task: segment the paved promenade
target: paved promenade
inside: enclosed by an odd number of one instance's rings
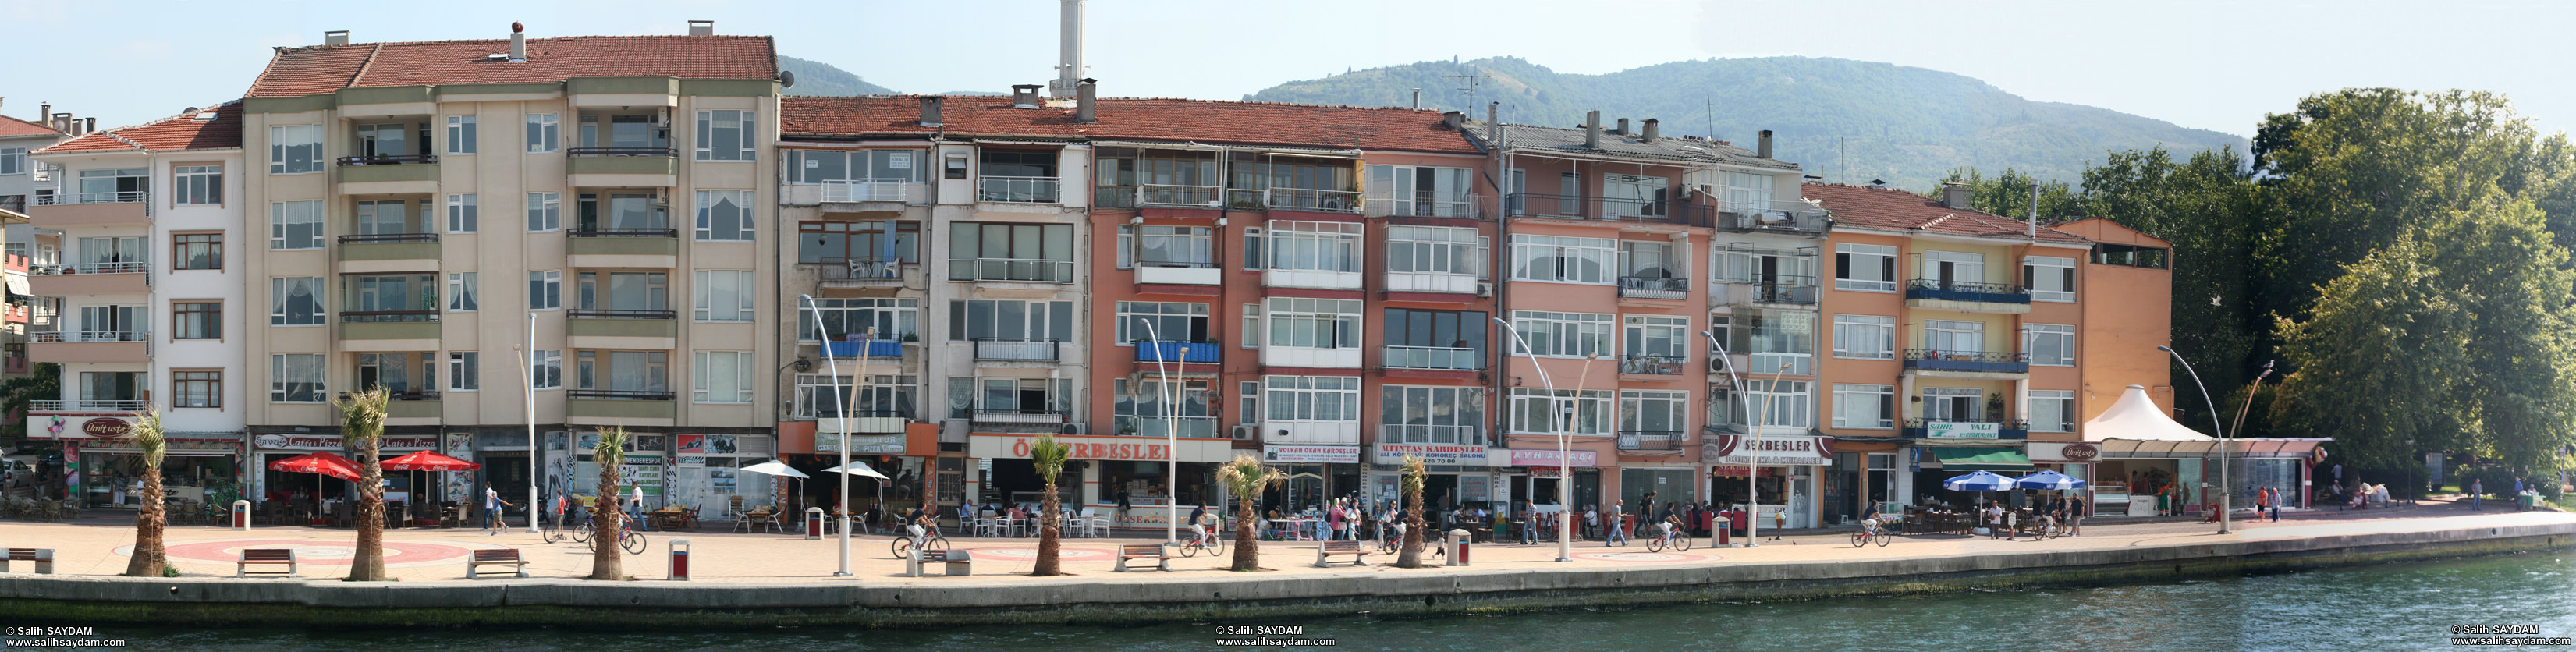
[[[2282,522],[2240,522],[2236,534],[2214,535],[2215,527],[2194,521],[2134,522],[2096,518],[2080,537],[2018,541],[1954,535],[1900,537],[1886,547],[1851,548],[1845,531],[1796,534],[1752,548],[1712,548],[1703,536],[1686,552],[1649,553],[1643,543],[1614,548],[1578,539],[1571,564],[1553,563],[1556,545],[1480,544],[1470,554],[1476,569],[1630,568],[1665,565],[1732,565],[1849,560],[1889,560],[2032,552],[2199,545],[2223,542],[2576,522],[2576,514],[2552,512],[2469,511],[2465,508],[2429,502],[2425,507],[2286,515]],[[686,538],[692,546],[694,582],[852,582],[831,576],[837,565],[837,537],[808,541],[798,536],[718,532],[719,524],[705,532],[648,532],[649,551],[626,559],[627,573],[641,580],[664,580],[669,541]],[[547,542],[517,531],[493,536],[471,528],[387,530],[388,572],[407,581],[461,580],[467,550],[510,547],[522,549],[531,577],[577,578],[588,574],[592,559],[584,545]],[[246,532],[206,526],[171,527],[167,546],[172,560],[186,576],[232,576],[235,551],[246,547],[298,549],[307,579],[344,577],[355,535],[353,530],[298,527],[262,527]],[[0,522],[0,547],[54,547],[60,575],[113,575],[124,570],[133,537],[129,512],[59,523]],[[1117,538],[1065,538],[1060,559],[1075,579],[1019,578],[1012,581],[1042,582],[1115,580],[1145,582],[1174,578],[1244,577],[1223,571],[1232,553],[1172,560],[1173,573],[1110,573],[1118,544],[1160,542],[1162,532],[1122,531]],[[1423,572],[1391,568],[1393,556],[1369,555],[1366,566],[1313,567],[1314,542],[1261,542],[1263,578]],[[954,547],[974,551],[976,580],[1027,573],[1035,563],[1036,539],[953,537]],[[966,578],[902,578],[903,564],[889,554],[890,536],[853,536],[850,552],[856,582],[908,584],[971,581]],[[1427,563],[1442,562],[1426,550]]]

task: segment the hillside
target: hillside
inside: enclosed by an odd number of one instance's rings
[[[783,92],[790,95],[807,96],[837,96],[894,94],[892,90],[864,81],[861,77],[825,63],[783,56],[779,57],[780,67],[795,74],[796,84]]]
[[[1759,129],[1775,130],[1776,156],[1835,181],[1887,180],[1906,188],[1928,188],[1953,168],[1973,166],[1990,173],[2012,166],[2041,177],[2075,182],[2086,162],[2102,162],[2108,149],[2143,149],[2161,143],[2178,155],[2221,146],[2246,147],[2245,138],[2087,106],[2030,101],[1970,77],[1919,68],[1838,59],[1768,57],[1675,62],[1598,75],[1562,74],[1517,58],[1417,63],[1286,83],[1246,96],[1250,100],[1376,106],[1406,105],[1412,88],[1425,88],[1423,107],[1456,110],[1464,103],[1461,74],[1481,74],[1472,115],[1483,118],[1485,102],[1503,101],[1505,121],[1574,126],[1587,110],[1602,110],[1603,120],[1661,118],[1666,133],[1711,135],[1749,147]]]

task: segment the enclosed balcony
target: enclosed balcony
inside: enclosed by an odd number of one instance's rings
[[[150,361],[150,335],[148,331],[136,330],[98,330],[94,331],[39,331],[31,334],[30,357],[35,362],[69,363],[76,362],[120,362],[141,363]]]
[[[1682,277],[1661,276],[1620,276],[1618,280],[1619,296],[1623,298],[1634,298],[1672,300],[1685,299],[1689,289],[1689,279]]]
[[[1509,216],[1578,220],[1653,222],[1702,227],[1710,226],[1715,212],[1713,206],[1647,198],[1607,196],[1513,193],[1505,197],[1505,209]]]
[[[126,293],[150,292],[148,273],[151,263],[144,261],[63,264],[59,265],[38,265],[31,268],[28,291],[35,295],[56,297],[87,294]]]
[[[145,190],[67,193],[34,196],[34,205],[28,210],[29,224],[37,228],[52,229],[105,226],[138,226],[148,224],[151,213],[151,194]]]
[[[1717,291],[1716,302],[1721,305],[1740,306],[1811,307],[1818,303],[1819,293],[1818,278],[1811,276],[1771,274],[1759,274],[1738,282],[1721,282]]]
[[[1453,371],[1472,371],[1481,368],[1483,353],[1475,348],[1461,347],[1387,346],[1383,349],[1382,365],[1390,369],[1407,369]]]
[[[1228,191],[1228,207],[1240,210],[1271,210],[1345,214],[1361,214],[1365,205],[1361,192],[1351,191],[1274,187],[1260,190],[1232,189]],[[1395,212],[1390,205],[1388,213]]]
[[[1686,358],[1682,356],[1648,355],[1621,355],[1619,359],[1619,373],[1628,376],[1660,376],[1677,377],[1683,374],[1686,369]]]
[[[903,284],[905,260],[897,258],[849,258],[802,264],[817,272],[819,284],[823,287],[860,287],[899,286]]]
[[[1072,283],[1074,279],[1074,264],[1069,260],[997,258],[978,258],[974,259],[953,259],[949,261],[949,281],[985,281],[1051,283]]]
[[[1773,232],[1821,237],[1831,226],[1830,214],[1821,207],[1802,201],[1749,201],[1723,204],[1718,210],[1716,227],[1721,230],[1739,232]]]
[[[2009,313],[2016,314],[2029,312],[2031,296],[2027,287],[2019,285],[1918,278],[1908,281],[1905,294],[1908,307],[1969,312]]]
[[[900,341],[881,340],[877,341],[845,341],[820,343],[824,356],[835,358],[857,358],[862,357],[887,359],[900,358],[904,355],[905,343]]]
[[[1906,420],[1900,436],[1911,439],[1952,440],[2022,440],[2028,437],[2028,422],[2024,420],[2011,420],[1974,418],[1950,420],[1931,420],[1917,418]]]
[[[1046,204],[1059,204],[1061,199],[1061,180],[1054,177],[981,176],[977,180],[977,201],[997,203]]]
[[[1221,347],[1216,341],[1193,342],[1161,342],[1139,341],[1135,343],[1135,361],[1145,363],[1216,363],[1221,361]]]
[[[899,214],[909,206],[924,205],[929,202],[929,185],[901,178],[889,179],[836,180],[819,183],[818,201],[820,212],[826,215],[877,216]]]
[[[974,359],[981,361],[1010,361],[1053,362],[1060,360],[1061,342],[1053,339],[1040,340],[977,338],[972,341]]]
[[[1675,431],[1622,430],[1617,432],[1617,449],[1623,452],[1655,453],[1662,452],[1677,452],[1683,450],[1687,433]]]
[[[344,310],[339,315],[341,321],[339,334],[344,350],[361,351],[394,351],[435,350],[442,337],[441,313],[434,309],[413,309],[409,310]]]
[[[1983,374],[2026,375],[2029,370],[2029,355],[2022,353],[1927,349],[1907,349],[1904,353],[1904,368],[1910,371],[1939,372],[1950,374]]]

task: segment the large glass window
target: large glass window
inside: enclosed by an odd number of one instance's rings
[[[1160,378],[1148,378],[1132,383],[1125,378],[1113,379],[1113,420],[1117,433],[1153,437],[1167,436],[1177,425],[1179,437],[1218,437],[1211,409],[1214,404],[1210,381],[1196,379],[1175,381],[1168,387]],[[1167,406],[1166,400],[1175,401]]]
[[[396,234],[414,233],[426,230],[415,228],[410,218],[411,201],[405,200],[372,200],[356,202],[354,214],[357,233],[363,235]]]
[[[975,411],[989,413],[1012,414],[1044,414],[1069,415],[1073,404],[1072,379],[1034,379],[976,378],[969,386],[977,389]]]
[[[1478,387],[1436,387],[1387,385],[1382,387],[1381,422],[1379,441],[1388,443],[1477,445],[1488,443],[1482,433],[1485,422],[1485,389]]]
[[[525,115],[525,149],[527,153],[551,153],[558,150],[559,142],[559,119],[556,113],[533,113]]]
[[[1834,384],[1833,426],[1837,428],[1858,429],[1893,429],[1895,388],[1887,385]]]
[[[1388,271],[1398,273],[1418,273],[1487,276],[1487,246],[1485,238],[1472,228],[1408,226],[1392,225],[1387,227]]]
[[[1925,387],[1921,389],[1922,417],[1928,421],[1982,421],[1986,419],[1984,412],[1983,390],[1975,388],[1938,387]]]
[[[1263,399],[1268,406],[1267,421],[1345,422],[1356,423],[1360,418],[1360,399],[1361,378],[1354,377],[1266,376],[1264,380],[1265,393]]]
[[[757,150],[757,130],[753,110],[702,110],[697,112],[696,161],[753,161]]]
[[[1372,165],[1367,167],[1366,198],[1370,215],[1389,215],[1466,218],[1475,215],[1469,197],[1472,184],[1472,171],[1466,168]]]
[[[2074,419],[2077,413],[2074,404],[2074,392],[2070,390],[2029,390],[2029,402],[2028,427],[2030,431],[2045,432],[2072,432],[2075,426]]]
[[[173,167],[173,205],[219,205],[223,203],[222,190],[222,165],[185,165]]]
[[[628,311],[669,311],[668,300],[667,275],[659,272],[580,272],[577,276],[577,308]],[[607,277],[605,288],[600,284],[601,276]]]
[[[350,310],[354,313],[427,312],[437,310],[437,276],[431,274],[355,275],[342,277]],[[352,320],[383,321],[431,321],[436,316],[423,314],[403,315],[371,314],[353,314],[346,316]]]
[[[322,325],[326,323],[323,277],[272,277],[271,298],[272,303],[271,326],[291,326]]]
[[[756,290],[753,271],[748,270],[693,270],[694,315],[696,321],[723,322],[751,321],[755,310]]]
[[[1896,264],[1897,248],[1893,246],[1845,243],[1836,245],[1835,288],[1841,290],[1884,292],[1893,292],[1897,290]]]
[[[2029,289],[2033,301],[2075,302],[2075,271],[2074,258],[2031,256],[2024,259],[2023,275],[2024,285]]]
[[[2069,325],[2027,324],[2024,331],[2024,350],[2030,357],[2030,364],[2052,366],[2073,366],[2075,362],[2074,346],[2075,342],[2074,327]]]
[[[1796,375],[1811,375],[1816,329],[1816,313],[1803,311],[1765,310],[1747,314],[1752,320],[1750,327],[1750,369],[1743,371],[1749,374],[1763,374],[1786,373]]]
[[[1072,225],[1007,224],[961,222],[953,224],[950,236],[950,280],[1019,281],[1069,283],[1073,278],[1074,245]]]
[[[456,272],[447,274],[447,287],[449,294],[447,310],[453,312],[479,311],[479,272]]]
[[[1386,351],[1382,365],[1393,368],[1469,370],[1484,368],[1487,339],[1487,313],[1479,311],[1440,311],[1394,308],[1386,308],[1384,312]]]
[[[697,195],[696,239],[700,241],[751,241],[755,227],[752,212],[753,190],[698,190]]]
[[[319,403],[326,400],[324,361],[326,356],[322,354],[272,354],[270,375],[271,381],[270,402]]]
[[[1167,342],[1207,342],[1210,309],[1208,304],[1197,303],[1123,301],[1116,304],[1116,342],[1124,347],[1153,336]],[[1152,323],[1150,331],[1142,323]]]
[[[1792,381],[1746,380],[1747,393],[1746,408],[1757,413],[1747,415],[1747,424],[1758,418],[1762,426],[1804,428],[1811,427],[1812,409],[1810,405],[1809,383],[1805,381]]]
[[[1666,204],[1669,180],[1661,177],[1620,174],[1605,174],[1603,182],[1605,212],[1610,217],[1662,218],[1670,214]]]
[[[1099,148],[1093,159],[1097,170],[1095,196],[1100,207],[1127,208],[1145,205],[1212,207],[1220,200],[1219,162],[1214,151],[1165,149]]]
[[[184,233],[172,235],[174,254],[174,270],[217,270],[222,269],[223,233]]]
[[[1211,229],[1204,227],[1144,225],[1131,227],[1137,248],[1135,253],[1137,263],[1150,267],[1213,268]],[[1130,227],[1121,227],[1123,233],[1130,232]],[[1127,253],[1122,242],[1122,255]]]
[[[919,263],[920,222],[911,221],[828,222],[809,221],[799,223],[798,262],[829,265],[851,265],[870,274],[869,278],[894,278],[897,263]]]
[[[950,339],[954,341],[986,340],[991,341],[1071,341],[1074,303],[1066,301],[963,300],[950,301]]]
[[[322,169],[322,129],[320,125],[270,126],[270,154],[269,169],[271,174],[293,174],[317,172]]]
[[[173,301],[171,305],[173,313],[173,338],[184,340],[192,339],[211,340],[222,340],[222,303],[217,301]]]
[[[318,200],[271,202],[272,235],[271,240],[271,250],[290,250],[317,249],[322,246],[322,202]]]
[[[1607,390],[1556,390],[1552,395],[1544,388],[1511,388],[1510,432],[1521,434],[1556,434],[1569,431],[1575,435],[1610,435],[1611,392]]]
[[[986,149],[979,153],[981,167],[978,196],[978,201],[1026,203],[1057,203],[1060,197],[1060,182],[1058,176],[1057,151],[1002,150]]]
[[[851,406],[848,416],[891,417],[912,418],[914,414],[913,392],[918,377],[906,375],[874,374],[866,376],[863,388],[855,376],[832,376],[821,374],[798,374],[795,378],[795,416],[805,418],[830,418],[844,416],[841,405]],[[954,379],[951,390],[974,390],[972,379]],[[960,419],[968,415],[956,414]]]
[[[718,351],[698,351],[693,353],[693,403],[750,403],[753,399],[753,382],[754,366],[752,352]]]
[[[1686,430],[1689,401],[1689,393],[1684,391],[1620,390],[1619,426],[1621,434],[1678,437]]]
[[[1871,359],[1894,359],[1894,338],[1895,322],[1894,317],[1862,315],[1834,315],[1834,356],[1838,358]]]
[[[1722,210],[1732,213],[1747,214],[1768,210],[1772,203],[1775,191],[1774,178],[1770,175],[1736,172],[1726,172],[1725,176],[1726,186],[1725,204]]]
[[[898,149],[874,149],[850,151],[828,150],[792,150],[790,154],[794,173],[790,178],[797,183],[901,184],[924,182],[927,166],[919,163],[927,158],[922,150]],[[903,198],[871,195],[847,197],[846,200],[890,200]]]
[[[1360,272],[1359,243],[1364,227],[1359,223],[1273,221],[1268,223],[1266,249],[1269,267],[1273,269],[1348,272]]]
[[[1276,347],[1313,348],[1355,348],[1360,346],[1363,301],[1355,300],[1272,297],[1267,300],[1267,346]]]
[[[1925,348],[1942,355],[1977,355],[1985,352],[1984,339],[1984,324],[1980,322],[1937,320],[1925,320],[1923,329]]]
[[[174,371],[170,374],[173,378],[174,408],[222,408],[221,370]]]
[[[1611,284],[1618,257],[1617,241],[1611,239],[1567,237],[1523,234],[1513,236],[1511,279],[1520,280],[1596,284]]]
[[[815,299],[811,309],[800,310],[797,317],[799,341],[821,341],[826,333],[832,341],[845,341],[852,335],[864,336],[870,328],[876,330],[876,341],[901,341],[914,338],[917,332],[919,303],[917,299],[868,298],[864,299]],[[817,326],[824,330],[818,334]]]
[[[1527,341],[1528,353],[1541,356],[1578,357],[1597,354],[1608,355],[1612,353],[1613,315],[1605,314],[1538,311],[1513,311],[1513,327]]]

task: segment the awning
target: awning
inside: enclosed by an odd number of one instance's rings
[[[2215,459],[2220,453],[2219,440],[2195,441],[2146,440],[2110,439],[2093,443],[2102,449],[2103,457],[2107,459]],[[2317,448],[2332,439],[2328,438],[2229,438],[2224,453],[2231,458],[2264,459],[2309,459]]]
[[[2083,424],[2081,431],[2086,442],[2098,442],[2111,439],[2198,442],[2215,441],[2214,437],[2179,424],[2151,401],[2142,385],[2129,385],[2115,402],[2101,414]]]
[[[2016,448],[1980,447],[1955,447],[1932,449],[1945,471],[2025,471],[2032,468],[2031,462],[2023,452]]]
[[[6,291],[13,296],[33,296],[28,287],[28,281],[22,275],[7,275],[6,280]]]

